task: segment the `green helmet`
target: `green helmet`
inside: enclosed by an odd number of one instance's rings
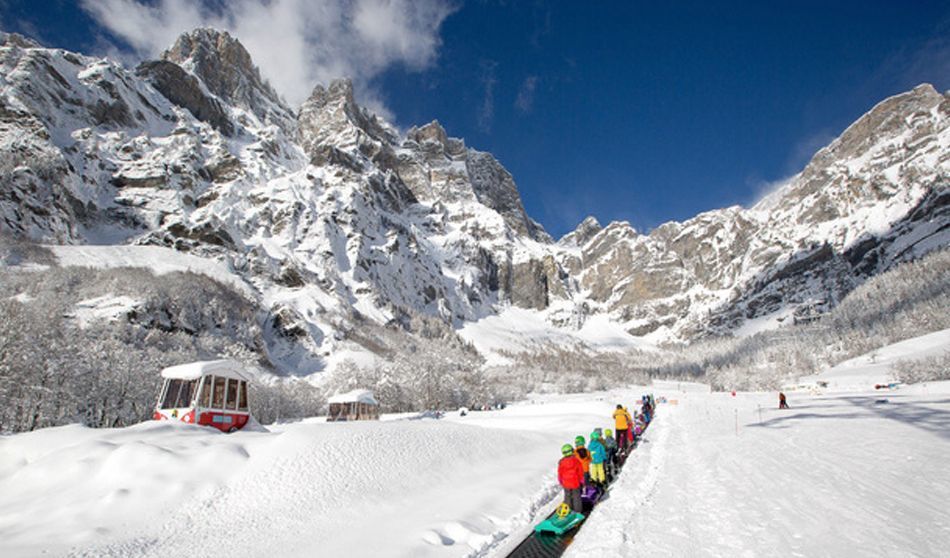
[[[601,438],[600,432],[599,432],[595,430],[595,431],[592,432],[590,436],[592,440],[596,440]]]
[[[570,444],[566,444],[562,446],[561,451],[562,451],[562,455],[567,456],[568,456],[572,455],[574,450],[572,446]]]
[[[576,436],[575,439],[575,446],[584,446],[585,444],[585,438],[582,436]]]
[[[612,435],[612,430],[608,429],[605,430],[605,434],[607,437],[611,437]]]

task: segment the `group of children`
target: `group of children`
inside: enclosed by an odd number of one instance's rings
[[[558,479],[565,492],[565,502],[574,512],[583,513],[582,490],[586,487],[592,487],[602,491],[613,478],[626,459],[641,434],[652,419],[654,408],[654,400],[652,395],[643,395],[641,402],[641,411],[634,417],[623,405],[618,404],[613,414],[615,430],[596,428],[590,433],[590,442],[586,443],[584,436],[577,436],[574,441],[574,445],[566,444],[562,446],[562,457],[558,466]]]

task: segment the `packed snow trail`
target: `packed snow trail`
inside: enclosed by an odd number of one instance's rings
[[[579,531],[585,526],[583,522],[561,535],[556,535],[549,533],[530,532],[511,552],[507,554],[507,558],[556,558],[562,556],[573,541]],[[617,475],[608,486],[609,490],[622,476],[623,467],[634,459],[636,448],[644,442],[646,433],[650,430],[647,428],[637,443],[630,449],[625,463],[618,468]],[[585,512],[588,516],[599,503],[609,497],[609,492],[601,496],[601,500],[592,504],[589,510],[585,505]],[[547,516],[552,517],[555,511]]]
[[[565,555],[578,557],[689,556],[945,556],[950,540],[950,481],[945,467],[950,459],[950,383],[883,393],[789,397],[790,410],[778,411],[775,394],[667,394],[678,399],[678,405],[662,405],[651,429],[656,440],[642,449],[612,489],[611,498],[597,507]]]

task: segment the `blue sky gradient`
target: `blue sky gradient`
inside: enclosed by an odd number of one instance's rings
[[[393,64],[372,80],[401,129],[438,119],[452,136],[463,137],[469,146],[492,152],[514,174],[529,214],[558,238],[591,213],[604,223],[626,219],[643,232],[668,220],[683,220],[705,210],[753,202],[778,181],[802,169],[811,155],[877,102],[927,81],[943,92],[950,87],[950,4],[943,2],[732,2],[714,7],[711,3],[611,2],[471,2],[460,3],[439,29],[441,43],[436,61],[423,70]],[[43,3],[0,0],[0,27],[34,36],[48,45],[101,54],[107,33],[74,2],[55,0]]]

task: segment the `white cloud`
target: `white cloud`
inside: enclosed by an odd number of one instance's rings
[[[535,76],[528,76],[523,82],[516,97],[515,106],[521,111],[526,113],[531,111],[533,107],[534,99],[539,77]]]
[[[490,133],[494,116],[494,88],[497,83],[496,70],[498,62],[490,60],[483,60],[481,63],[481,75],[480,80],[484,88],[483,101],[477,115],[477,125],[480,130],[485,133]]]
[[[370,81],[391,66],[400,64],[412,70],[422,70],[435,63],[441,42],[439,32],[441,24],[456,8],[446,0],[231,0],[224,2],[212,0],[82,0],[82,7],[111,34],[126,43],[139,58],[154,57],[172,45],[181,33],[204,25],[228,31],[243,43],[264,75],[289,102],[297,106],[307,98],[315,85],[340,77],[350,77],[358,89],[362,103],[386,115],[385,107],[378,92],[370,86]]]

